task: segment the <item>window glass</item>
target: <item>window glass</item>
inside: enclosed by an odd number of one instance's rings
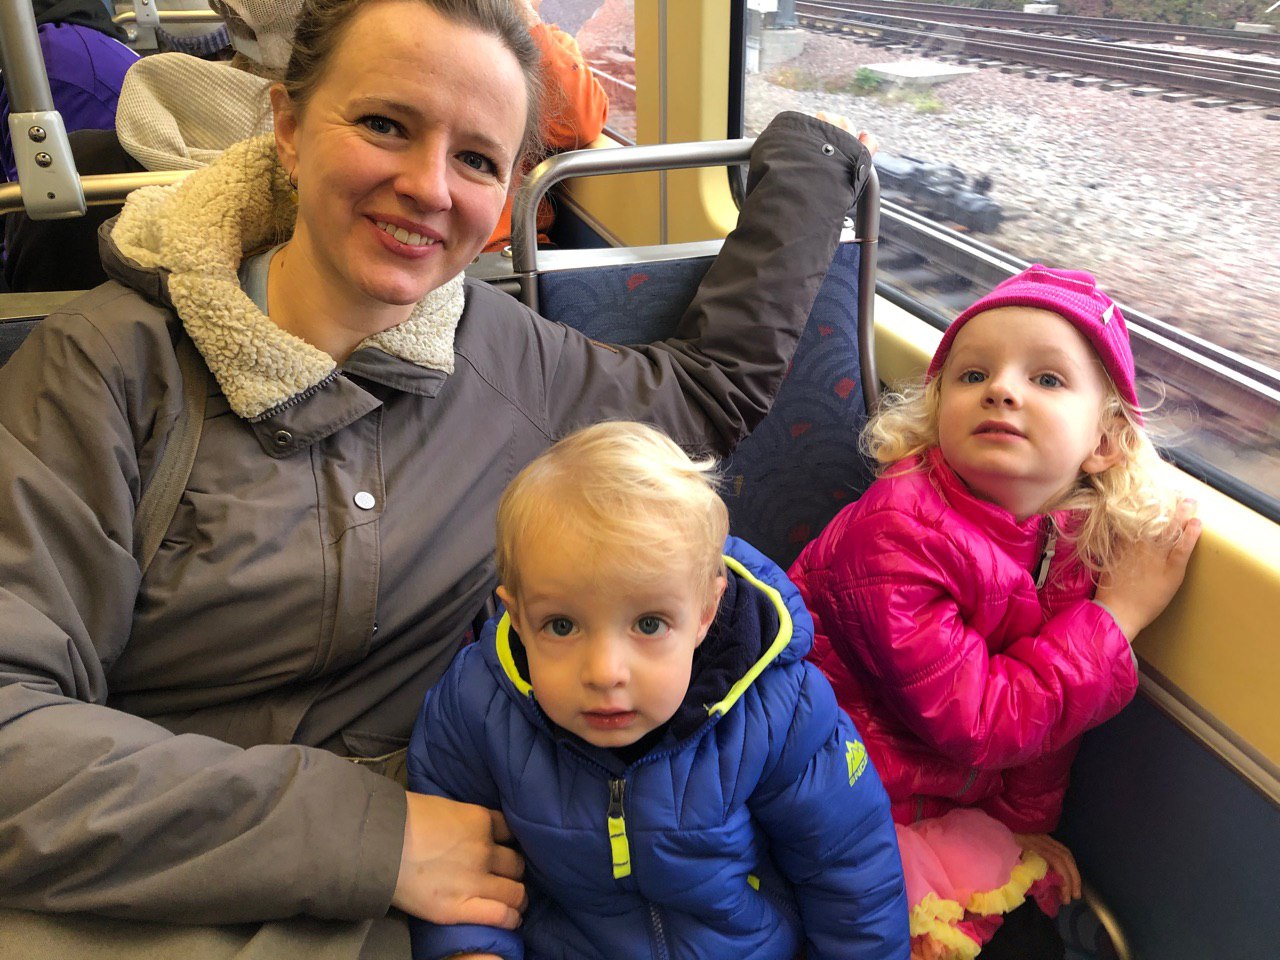
[[[1139,371],[1164,383],[1165,404],[1156,415],[1176,453],[1184,452],[1207,473],[1220,470],[1271,498],[1268,513],[1280,494],[1280,217],[1274,216],[1280,188],[1280,36],[1233,30],[1236,21],[1215,21],[1227,35],[1194,47],[1174,39],[1124,39],[1120,20],[1070,24],[1071,0],[1038,17],[1075,41],[1069,55],[979,24],[942,23],[960,8],[933,7],[927,22],[886,15],[888,4],[842,3],[872,12],[846,13],[816,4],[749,0],[744,111],[746,132],[754,136],[779,110],[827,110],[877,134],[882,149],[876,161],[883,194],[879,277],[946,320],[1024,261],[1087,270],[1132,314]],[[1132,53],[1155,57],[1156,50],[1212,59],[1219,78],[1247,78],[1258,99],[1186,89],[1108,65],[1107,59]],[[1115,5],[1078,0],[1074,6],[1094,15]],[[1155,16],[1156,7],[1129,4],[1126,14]],[[1266,20],[1263,3],[1232,5]],[[1022,3],[987,3],[1022,15]],[[1048,37],[1021,25],[1022,37]],[[1178,25],[1188,41],[1193,27]]]
[[[609,98],[608,130],[623,142],[634,143],[636,138],[635,55],[634,0],[542,0],[539,12],[545,22],[554,24],[576,38],[584,58],[595,74]]]

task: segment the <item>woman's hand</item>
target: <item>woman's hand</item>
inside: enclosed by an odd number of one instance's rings
[[[1073,856],[1067,847],[1047,834],[1014,834],[1015,839],[1023,850],[1033,852],[1041,856],[1047,863],[1050,869],[1059,874],[1063,879],[1062,900],[1064,904],[1082,896],[1082,883],[1079,871]]]
[[[485,808],[410,792],[407,796],[408,805],[401,862],[392,904],[408,914],[439,924],[467,923],[514,929],[526,904],[524,886],[518,882],[523,872],[523,860],[515,851],[498,843],[512,838],[502,816]]]
[[[1194,517],[1196,501],[1183,498],[1178,505],[1173,522],[1177,534],[1173,545],[1144,543],[1135,544],[1117,556],[1101,578],[1095,597],[1112,615],[1129,642],[1165,609],[1182,583],[1190,556],[1201,532],[1201,521]]]
[[[819,111],[813,116],[822,121],[828,123],[850,133],[855,133],[850,121],[842,115]],[[873,134],[865,130],[858,130],[856,134],[857,139],[866,147],[870,156],[874,157],[878,149],[878,141]]]

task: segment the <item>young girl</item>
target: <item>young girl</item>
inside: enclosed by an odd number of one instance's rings
[[[1134,385],[1134,366],[1124,317],[1089,274],[1034,266],[1001,284],[961,314],[946,332],[921,386],[891,398],[866,429],[865,445],[882,467],[881,477],[804,550],[790,572],[815,620],[814,658],[860,730],[891,797],[906,871],[914,956],[960,958],[1005,956],[1062,957],[1064,947],[1048,919],[1029,905],[1002,922],[1002,915],[1032,898],[1054,914],[1057,903],[1080,895],[1080,877],[1068,850],[1046,834],[1057,825],[1070,767],[1082,733],[1117,713],[1134,695],[1138,679],[1130,643],[1165,607],[1179,586],[1201,528],[1192,503],[1165,492],[1156,480],[1157,456],[1144,431]]]

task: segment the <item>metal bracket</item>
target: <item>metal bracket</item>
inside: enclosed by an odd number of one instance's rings
[[[32,220],[68,219],[85,215],[86,204],[80,181],[73,162],[62,118],[56,110],[10,114],[9,127],[24,206]]]
[[[133,6],[136,17],[136,23],[140,26],[154,27],[158,26],[160,21],[157,9],[156,0],[134,0]]]

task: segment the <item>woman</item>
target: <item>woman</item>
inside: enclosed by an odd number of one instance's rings
[[[50,955],[156,952],[165,955],[398,955],[408,950],[402,922],[384,918],[390,905],[435,921],[515,925],[523,891],[497,815],[412,794],[353,758],[389,765],[405,742],[423,691],[439,677],[492,585],[493,508],[510,476],[557,437],[594,418],[641,418],[661,425],[686,447],[728,450],[767,410],[837,241],[842,217],[868,176],[869,153],[850,136],[810,118],[785,116],[759,138],[741,222],[685,315],[676,340],[639,349],[606,348],[535,316],[503,294],[460,278],[498,219],[511,173],[537,125],[537,54],[506,0],[307,0],[284,85],[271,90],[276,134],[243,143],[178,186],[135,193],[103,245],[110,282],[42,324],[0,374],[0,480],[11,494],[0,506],[0,758],[0,925],[10,943],[44,943]],[[189,336],[216,381],[182,502],[144,579],[134,555],[133,516],[183,405],[177,351]]]

